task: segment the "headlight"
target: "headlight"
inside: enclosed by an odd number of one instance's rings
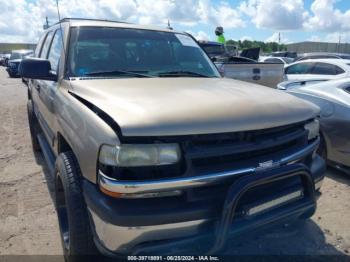
[[[308,140],[311,140],[319,136],[319,120],[315,119],[315,120],[308,123],[304,125],[305,130],[309,131],[308,132]]]
[[[115,146],[103,145],[101,148],[99,158],[99,162],[106,165],[126,167],[147,166],[153,166],[166,165],[173,164],[179,161],[181,153],[178,144],[121,144],[123,145]]]

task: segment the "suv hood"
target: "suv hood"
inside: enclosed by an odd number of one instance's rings
[[[112,117],[119,125],[124,136],[164,136],[217,133],[243,131],[263,129],[286,125],[310,119],[316,116],[319,112],[319,108],[312,104],[281,91],[237,80],[218,78],[156,78],[94,79],[71,80],[71,92],[90,102]]]

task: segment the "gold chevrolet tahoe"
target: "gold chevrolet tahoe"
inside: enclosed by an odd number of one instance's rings
[[[64,19],[44,32],[35,51],[35,57],[23,60],[20,69],[22,77],[28,78],[28,113],[33,149],[42,152],[55,181],[55,202],[64,252],[68,259],[76,255],[98,252],[111,256],[146,254],[177,254],[181,253],[220,254],[228,240],[270,225],[308,218],[314,213],[325,168],[324,162],[316,153],[319,141],[318,108],[306,102],[280,91],[236,80],[221,78],[215,66],[190,35],[172,30],[101,20]]]

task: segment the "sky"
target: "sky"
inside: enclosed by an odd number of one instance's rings
[[[226,39],[241,40],[278,41],[278,34],[281,33],[281,43],[290,43],[304,41],[315,41],[338,42],[340,37],[341,42],[350,42],[350,0],[59,0],[61,18],[66,17],[93,18],[116,20],[134,23],[166,27],[168,19],[174,29],[189,32],[199,40],[215,40],[214,28],[219,25],[224,27]],[[42,32],[42,28],[46,15],[49,19],[50,23],[54,23],[58,20],[55,0],[0,0],[0,42],[35,43]]]

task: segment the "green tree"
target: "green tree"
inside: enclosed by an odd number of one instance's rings
[[[260,48],[263,53],[269,53],[279,51],[284,51],[287,49],[285,45],[283,44],[279,44],[275,42],[270,42],[266,43],[261,41],[254,41],[246,40],[242,41],[240,40],[236,41],[231,39],[231,40],[226,41],[226,45],[237,46],[238,49],[241,50],[249,48],[261,47]]]

